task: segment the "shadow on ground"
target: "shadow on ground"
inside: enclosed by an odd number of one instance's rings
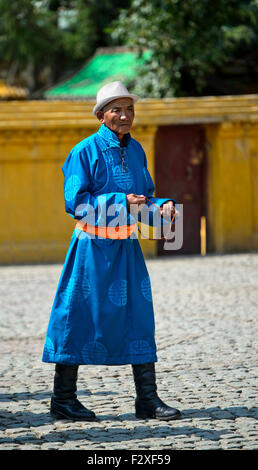
[[[0,411],[1,424],[0,427],[2,431],[12,429],[15,435],[9,436],[0,440],[0,443],[28,443],[39,444],[45,442],[61,442],[81,440],[83,439],[87,442],[101,443],[112,442],[121,442],[133,440],[164,438],[171,436],[194,436],[211,441],[219,441],[223,435],[232,433],[232,429],[214,429],[216,420],[225,420],[225,423],[240,417],[254,418],[258,408],[247,409],[246,407],[230,407],[222,409],[218,407],[203,409],[187,409],[182,412],[182,419],[175,421],[164,422],[152,419],[148,425],[148,420],[138,420],[133,413],[118,414],[107,414],[99,415],[99,420],[95,422],[85,422],[76,428],[76,421],[73,428],[70,424],[73,421],[63,420],[64,429],[49,431],[49,426],[57,424],[48,413],[36,413],[22,410],[14,413],[4,410]],[[204,419],[206,427],[196,427],[189,424],[184,425],[184,420],[190,420],[194,423],[194,419]],[[209,429],[210,423],[214,423],[212,429]],[[68,422],[69,428],[64,428]],[[114,426],[113,422],[117,422],[117,426]],[[141,422],[145,424],[136,424]],[[14,432],[17,427],[17,433]],[[127,425],[131,422],[130,426]]]

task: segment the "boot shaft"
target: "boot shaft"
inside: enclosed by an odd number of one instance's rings
[[[156,375],[155,372],[155,363],[147,363],[143,364],[132,365],[134,379],[137,397],[138,399],[143,400],[151,400],[157,397]]]
[[[54,383],[53,394],[53,398],[63,401],[66,401],[70,399],[76,398],[77,385],[78,371],[78,365],[66,365],[57,363],[55,367]]]

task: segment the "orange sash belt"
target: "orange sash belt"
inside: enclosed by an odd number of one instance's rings
[[[125,239],[129,238],[131,234],[135,231],[136,231],[137,225],[137,224],[130,225],[126,225],[115,227],[104,227],[91,225],[86,223],[81,220],[79,220],[76,225],[76,228],[84,231],[91,234],[95,235],[99,237],[111,239]]]

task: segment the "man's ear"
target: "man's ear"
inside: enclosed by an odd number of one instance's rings
[[[99,121],[102,123],[104,122],[104,112],[101,110],[100,110],[96,112],[96,115]]]

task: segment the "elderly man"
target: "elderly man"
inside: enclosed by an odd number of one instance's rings
[[[129,93],[121,82],[111,82],[100,89],[93,112],[101,124],[98,132],[78,143],[71,151],[63,165],[65,210],[78,221],[71,239],[51,312],[43,354],[43,361],[55,363],[54,389],[51,399],[51,414],[55,419],[96,420],[95,413],[84,407],[76,396],[78,367],[82,364],[109,365],[131,364],[136,388],[135,410],[137,418],[177,419],[181,413],[162,402],[157,393],[154,364],[157,360],[154,332],[154,316],[150,281],[140,246],[135,231],[141,210],[146,204],[155,203],[155,210],[160,212],[163,218],[169,218],[174,211],[174,200],[153,198],[154,186],[147,168],[146,156],[140,144],[129,135],[134,119],[134,104],[139,98]]]

